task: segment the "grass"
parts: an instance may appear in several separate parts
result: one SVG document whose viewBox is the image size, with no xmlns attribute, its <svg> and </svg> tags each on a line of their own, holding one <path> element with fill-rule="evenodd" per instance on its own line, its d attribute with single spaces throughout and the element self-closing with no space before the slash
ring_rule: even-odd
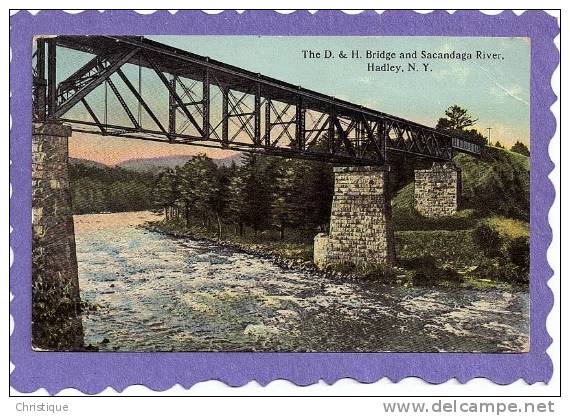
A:
<svg viewBox="0 0 570 416">
<path fill-rule="evenodd" d="M 485 220 L 490 226 L 498 231 L 503 237 L 513 239 L 517 237 L 530 237 L 530 224 L 526 222 L 519 220 L 501 217 L 499 216 L 495 216 L 485 219 Z"/>
<path fill-rule="evenodd" d="M 473 209 L 480 217 L 499 216 L 527 221 L 530 219 L 529 211 L 530 201 L 530 159 L 522 155 L 502 149 L 487 147 L 480 158 L 473 157 L 465 154 L 459 154 L 453 159 L 462 172 L 462 209 Z"/>
</svg>

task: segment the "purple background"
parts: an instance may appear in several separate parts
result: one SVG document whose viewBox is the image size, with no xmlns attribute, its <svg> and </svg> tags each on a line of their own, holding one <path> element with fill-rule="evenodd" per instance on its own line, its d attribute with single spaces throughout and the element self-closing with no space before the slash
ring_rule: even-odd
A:
<svg viewBox="0 0 570 416">
<path fill-rule="evenodd" d="M 9 240 L 14 253 L 14 261 L 10 274 L 10 288 L 14 296 L 10 306 L 15 328 L 10 340 L 10 358 L 16 367 L 11 376 L 11 385 L 20 392 L 31 392 L 43 387 L 52 395 L 69 386 L 87 393 L 97 393 L 110 386 L 119 391 L 132 384 L 142 384 L 154 390 L 165 390 L 178 383 L 187 388 L 202 380 L 220 380 L 231 386 L 240 386 L 254 379 L 264 385 L 276 379 L 286 379 L 299 385 L 309 385 L 322 379 L 329 384 L 347 377 L 363 382 L 374 382 L 385 376 L 395 382 L 409 376 L 416 376 L 432 383 L 442 383 L 454 377 L 462 383 L 476 377 L 485 377 L 501 384 L 511 383 L 522 377 L 527 383 L 548 382 L 553 372 L 552 362 L 546 351 L 552 340 L 546 329 L 546 318 L 553 305 L 553 295 L 546 283 L 553 273 L 545 256 L 553 234 L 548 221 L 548 212 L 554 200 L 555 191 L 547 176 L 554 167 L 548 156 L 548 144 L 555 131 L 556 121 L 549 109 L 556 99 L 549 82 L 560 58 L 553 41 L 559 30 L 556 19 L 540 11 L 529 11 L 517 17 L 512 11 L 490 16 L 474 11 L 459 11 L 452 15 L 440 10 L 425 15 L 409 11 L 366 12 L 356 15 L 347 15 L 338 11 L 322 11 L 313 15 L 304 11 L 283 15 L 271 11 L 225 12 L 214 16 L 195 11 L 183 11 L 172 15 L 165 11 L 143 16 L 129 11 L 85 12 L 73 15 L 57 11 L 44 11 L 34 16 L 24 11 L 10 18 L 12 60 L 10 66 L 11 112 L 13 123 L 10 133 L 11 181 L 13 189 L 10 208 L 10 223 L 14 229 Z M 531 340 L 529 353 L 512 354 L 440 353 L 83 353 L 32 352 L 31 343 L 31 74 L 32 36 L 37 34 L 228 35 L 344 35 L 522 36 L 531 38 L 531 254 Z"/>
</svg>

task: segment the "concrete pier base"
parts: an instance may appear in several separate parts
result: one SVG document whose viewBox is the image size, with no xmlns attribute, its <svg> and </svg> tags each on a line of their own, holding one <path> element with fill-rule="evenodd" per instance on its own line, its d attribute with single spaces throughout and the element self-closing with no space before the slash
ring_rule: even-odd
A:
<svg viewBox="0 0 570 416">
<path fill-rule="evenodd" d="M 415 170 L 415 180 L 414 197 L 416 210 L 421 214 L 427 217 L 435 218 L 447 216 L 454 214 L 458 210 L 459 206 L 461 191 L 461 170 L 452 163 L 434 163 L 431 169 Z"/>
<path fill-rule="evenodd" d="M 394 238 L 394 231 L 392 221 L 391 204 L 388 186 L 388 170 L 383 167 L 336 167 L 334 171 L 335 180 L 333 201 L 331 211 L 330 234 L 318 234 L 314 241 L 314 263 L 321 269 L 331 266 L 346 264 L 358 267 L 382 265 L 391 265 L 395 261 Z"/>
<path fill-rule="evenodd" d="M 79 284 L 68 168 L 68 139 L 71 135 L 71 128 L 62 124 L 34 123 L 32 138 L 32 236 L 33 240 L 32 253 L 32 342 L 34 347 L 53 350 L 77 350 L 83 348 L 83 332 L 81 320 Z"/>
</svg>

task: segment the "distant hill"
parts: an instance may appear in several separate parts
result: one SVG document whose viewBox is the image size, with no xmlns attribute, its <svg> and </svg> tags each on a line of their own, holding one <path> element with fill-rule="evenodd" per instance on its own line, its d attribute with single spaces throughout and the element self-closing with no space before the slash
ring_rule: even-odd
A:
<svg viewBox="0 0 570 416">
<path fill-rule="evenodd" d="M 169 156 L 150 158 L 136 158 L 127 160 L 120 163 L 117 166 L 121 167 L 128 170 L 140 172 L 152 172 L 156 173 L 168 169 L 172 169 L 178 166 L 184 165 L 187 162 L 192 159 L 193 156 L 183 155 L 177 155 L 173 156 Z M 241 154 L 237 154 L 229 157 L 218 159 L 211 159 L 219 166 L 229 166 L 233 163 L 240 164 Z"/>
<path fill-rule="evenodd" d="M 86 159 L 80 158 L 74 158 L 70 157 L 69 159 L 69 163 L 74 166 L 81 165 L 89 167 L 104 168 L 109 168 L 109 166 L 105 164 L 98 162 Z"/>
</svg>

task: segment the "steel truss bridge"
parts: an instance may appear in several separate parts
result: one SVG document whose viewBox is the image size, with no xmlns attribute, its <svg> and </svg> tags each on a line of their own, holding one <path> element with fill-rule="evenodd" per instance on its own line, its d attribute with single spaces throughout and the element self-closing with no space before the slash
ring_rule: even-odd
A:
<svg viewBox="0 0 570 416">
<path fill-rule="evenodd" d="M 478 155 L 482 146 L 423 125 L 329 96 L 298 86 L 140 37 L 108 36 L 58 36 L 37 38 L 33 59 L 33 100 L 35 121 L 61 121 L 71 124 L 73 131 L 126 138 L 131 138 L 262 153 L 287 157 L 313 159 L 348 165 L 382 165 L 393 154 L 446 161 L 451 159 L 455 151 Z"/>
</svg>

